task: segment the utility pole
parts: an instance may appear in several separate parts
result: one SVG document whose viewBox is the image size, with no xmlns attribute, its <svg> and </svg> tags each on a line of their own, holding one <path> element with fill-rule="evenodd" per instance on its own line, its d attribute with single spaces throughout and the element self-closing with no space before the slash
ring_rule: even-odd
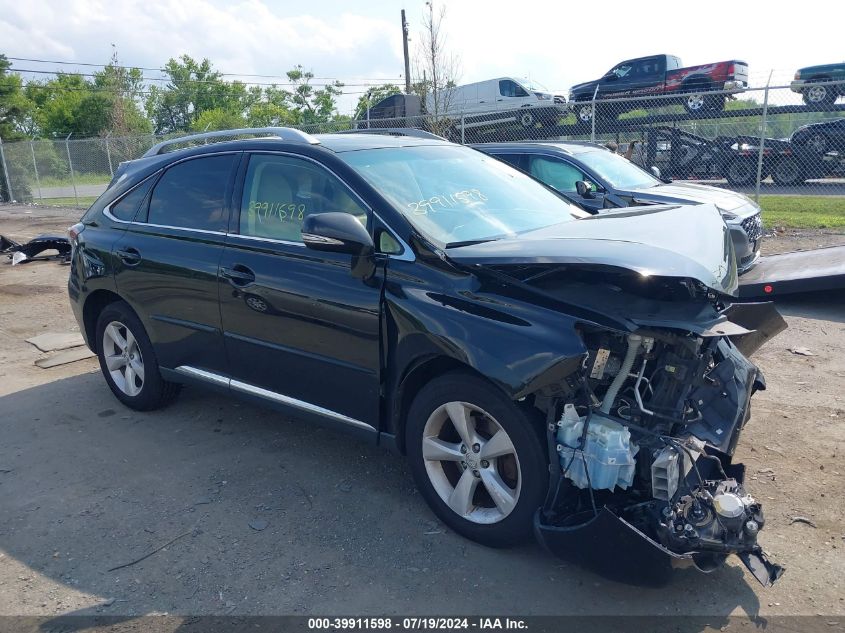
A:
<svg viewBox="0 0 845 633">
<path fill-rule="evenodd" d="M 401 17 L 403 37 L 403 46 L 405 75 L 405 85 L 406 95 L 411 93 L 410 62 L 409 62 L 408 39 L 409 25 L 405 17 L 405 10 L 401 9 Z"/>
</svg>

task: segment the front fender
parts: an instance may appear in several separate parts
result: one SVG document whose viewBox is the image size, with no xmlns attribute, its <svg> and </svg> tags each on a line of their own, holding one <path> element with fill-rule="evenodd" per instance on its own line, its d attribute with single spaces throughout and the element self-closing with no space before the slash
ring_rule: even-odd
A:
<svg viewBox="0 0 845 633">
<path fill-rule="evenodd" d="M 446 357 L 475 370 L 495 383 L 511 398 L 515 400 L 560 381 L 577 370 L 588 352 L 575 329 L 575 320 L 559 313 L 547 315 L 547 319 L 537 318 L 544 311 L 521 310 L 519 305 L 502 303 L 488 297 L 452 295 L 419 290 L 406 290 L 401 297 L 388 295 L 386 299 L 388 350 L 386 361 L 389 381 L 392 385 L 400 385 L 408 370 L 425 358 Z"/>
</svg>

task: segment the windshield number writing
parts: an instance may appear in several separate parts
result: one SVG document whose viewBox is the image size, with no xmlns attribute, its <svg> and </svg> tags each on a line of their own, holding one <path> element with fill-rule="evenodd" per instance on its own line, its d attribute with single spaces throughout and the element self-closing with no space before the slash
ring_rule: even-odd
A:
<svg viewBox="0 0 845 633">
<path fill-rule="evenodd" d="M 415 215 L 424 215 L 454 208 L 460 205 L 468 205 L 478 202 L 484 202 L 489 199 L 477 189 L 470 189 L 442 195 L 436 195 L 429 198 L 416 202 L 412 202 L 407 205 L 410 212 Z"/>
</svg>

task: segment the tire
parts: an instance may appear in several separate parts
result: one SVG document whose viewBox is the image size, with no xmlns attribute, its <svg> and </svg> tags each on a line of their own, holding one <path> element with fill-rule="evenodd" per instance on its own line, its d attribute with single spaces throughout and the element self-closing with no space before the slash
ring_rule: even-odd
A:
<svg viewBox="0 0 845 633">
<path fill-rule="evenodd" d="M 576 124 L 582 126 L 586 126 L 588 127 L 592 125 L 593 107 L 590 102 L 576 102 L 574 109 L 576 120 Z"/>
<path fill-rule="evenodd" d="M 165 381 L 161 376 L 153 347 L 141 322 L 129 305 L 121 300 L 105 307 L 98 317 L 96 328 L 97 354 L 102 372 L 111 391 L 124 405 L 139 411 L 148 411 L 163 407 L 178 395 L 181 385 Z"/>
<path fill-rule="evenodd" d="M 715 112 L 720 112 L 724 110 L 726 101 L 726 98 L 724 94 L 717 94 L 715 95 L 708 95 L 706 99 L 706 106 L 708 110 Z"/>
<path fill-rule="evenodd" d="M 832 106 L 835 102 L 837 97 L 837 93 L 835 88 L 831 86 L 826 86 L 822 84 L 804 89 L 802 96 L 804 103 L 809 106 Z M 809 80 L 812 81 L 827 81 L 823 78 Z"/>
<path fill-rule="evenodd" d="M 777 185 L 787 186 L 799 184 L 804 181 L 802 171 L 797 161 L 793 158 L 789 157 L 782 160 L 776 165 L 772 173 L 772 179 Z"/>
<path fill-rule="evenodd" d="M 687 113 L 692 114 L 699 114 L 708 110 L 708 97 L 705 93 L 705 87 L 692 87 L 688 93 L 684 95 L 683 106 Z"/>
<path fill-rule="evenodd" d="M 830 144 L 826 136 L 821 133 L 809 133 L 802 137 L 797 143 L 800 147 L 813 154 L 821 156 L 830 150 Z"/>
<path fill-rule="evenodd" d="M 518 119 L 520 124 L 523 128 L 530 128 L 534 126 L 536 120 L 533 114 L 529 112 L 524 112 L 519 115 Z"/>
<path fill-rule="evenodd" d="M 733 186 L 745 186 L 753 183 L 756 177 L 756 164 L 749 160 L 740 158 L 734 160 L 729 164 L 725 174 L 727 181 Z"/>
<path fill-rule="evenodd" d="M 538 431 L 542 426 L 542 420 L 510 400 L 498 389 L 481 379 L 463 372 L 455 372 L 436 378 L 416 395 L 409 412 L 406 431 L 406 446 L 412 474 L 423 497 L 437 516 L 454 531 L 474 541 L 493 547 L 506 547 L 529 539 L 532 534 L 533 514 L 543 503 L 548 485 L 547 459 Z"/>
</svg>

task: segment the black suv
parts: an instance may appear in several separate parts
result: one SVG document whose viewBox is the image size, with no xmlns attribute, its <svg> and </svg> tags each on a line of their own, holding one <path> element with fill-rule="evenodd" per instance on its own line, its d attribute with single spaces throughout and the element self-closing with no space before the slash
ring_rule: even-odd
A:
<svg viewBox="0 0 845 633">
<path fill-rule="evenodd" d="M 755 538 L 763 522 L 761 507 L 743 490 L 743 466 L 731 462 L 753 391 L 765 387 L 759 370 L 744 357 L 784 325 L 769 304 L 729 306 L 738 285 L 733 250 L 722 218 L 712 205 L 651 207 L 591 217 L 527 175 L 480 152 L 432 137 L 350 134 L 313 137 L 292 129 L 225 132 L 237 137 L 258 132 L 270 137 L 224 141 L 168 152 L 177 141 L 217 140 L 218 132 L 161 143 L 140 159 L 123 165 L 112 184 L 70 231 L 73 249 L 69 288 L 74 313 L 114 395 L 129 407 L 146 411 L 166 404 L 188 382 L 271 405 L 304 419 L 337 425 L 406 454 L 420 491 L 437 515 L 456 532 L 499 547 L 535 534 L 555 552 L 585 561 L 610 576 L 641 582 L 663 581 L 671 566 L 696 564 L 707 570 L 737 552 L 763 583 L 774 581 L 781 569 L 767 561 Z"/>
</svg>

